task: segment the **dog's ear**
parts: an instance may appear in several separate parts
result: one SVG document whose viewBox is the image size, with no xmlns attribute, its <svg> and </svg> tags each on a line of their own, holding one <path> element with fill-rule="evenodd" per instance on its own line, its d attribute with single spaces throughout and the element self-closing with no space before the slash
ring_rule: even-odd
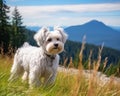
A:
<svg viewBox="0 0 120 96">
<path fill-rule="evenodd" d="M 54 30 L 56 30 L 61 34 L 63 43 L 65 43 L 68 37 L 68 36 L 64 31 L 64 29 L 58 26 L 56 26 L 55 25 Z"/>
<path fill-rule="evenodd" d="M 34 36 L 34 38 L 39 46 L 43 45 L 44 42 L 46 38 L 46 35 L 48 32 L 49 31 L 47 27 L 42 27 Z"/>
</svg>

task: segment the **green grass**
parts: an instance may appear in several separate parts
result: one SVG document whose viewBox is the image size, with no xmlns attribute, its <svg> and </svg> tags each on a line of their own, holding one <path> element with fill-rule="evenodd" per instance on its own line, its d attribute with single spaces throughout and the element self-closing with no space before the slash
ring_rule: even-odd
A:
<svg viewBox="0 0 120 96">
<path fill-rule="evenodd" d="M 6 56 L 2 57 L 0 57 L 0 96 L 120 96 L 120 84 L 114 85 L 113 81 L 109 82 L 103 86 L 99 86 L 96 81 L 94 77 L 88 80 L 83 77 L 82 73 L 81 73 L 77 75 L 71 75 L 67 73 L 61 72 L 58 73 L 56 80 L 54 84 L 55 85 L 50 86 L 46 88 L 41 87 L 32 89 L 29 89 L 29 85 L 26 83 L 22 83 L 20 78 L 17 80 L 11 83 L 8 82 L 8 79 L 10 75 L 10 69 L 12 65 L 13 59 Z M 80 72 L 82 72 L 81 70 Z"/>
</svg>

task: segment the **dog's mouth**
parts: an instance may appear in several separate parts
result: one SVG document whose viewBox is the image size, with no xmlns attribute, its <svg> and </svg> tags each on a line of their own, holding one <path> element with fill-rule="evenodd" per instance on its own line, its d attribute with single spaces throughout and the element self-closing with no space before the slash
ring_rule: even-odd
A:
<svg viewBox="0 0 120 96">
<path fill-rule="evenodd" d="M 55 53 L 55 54 L 60 52 L 61 50 L 61 48 L 59 47 L 53 47 L 51 51 L 49 52 L 51 53 Z"/>
<path fill-rule="evenodd" d="M 53 49 L 60 49 L 58 47 L 54 47 Z"/>
<path fill-rule="evenodd" d="M 57 54 L 61 52 L 62 51 L 62 47 L 60 46 L 53 46 L 46 51 L 50 54 Z"/>
</svg>

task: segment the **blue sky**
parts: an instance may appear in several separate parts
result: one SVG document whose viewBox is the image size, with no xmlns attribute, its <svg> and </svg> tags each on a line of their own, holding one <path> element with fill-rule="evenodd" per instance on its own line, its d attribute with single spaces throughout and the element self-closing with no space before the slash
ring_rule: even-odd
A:
<svg viewBox="0 0 120 96">
<path fill-rule="evenodd" d="M 16 5 L 23 18 L 24 24 L 27 26 L 53 26 L 57 25 L 64 26 L 78 25 L 83 24 L 91 20 L 95 19 L 103 22 L 108 25 L 113 26 L 120 26 L 120 0 L 6 0 L 6 3 L 10 6 L 11 14 Z"/>
</svg>

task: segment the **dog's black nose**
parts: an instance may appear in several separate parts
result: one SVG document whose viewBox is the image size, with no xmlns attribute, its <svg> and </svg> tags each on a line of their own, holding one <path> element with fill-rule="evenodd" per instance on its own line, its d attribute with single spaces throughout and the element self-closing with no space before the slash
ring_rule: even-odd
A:
<svg viewBox="0 0 120 96">
<path fill-rule="evenodd" d="M 56 47 L 58 47 L 58 44 L 56 43 L 53 45 Z"/>
</svg>

